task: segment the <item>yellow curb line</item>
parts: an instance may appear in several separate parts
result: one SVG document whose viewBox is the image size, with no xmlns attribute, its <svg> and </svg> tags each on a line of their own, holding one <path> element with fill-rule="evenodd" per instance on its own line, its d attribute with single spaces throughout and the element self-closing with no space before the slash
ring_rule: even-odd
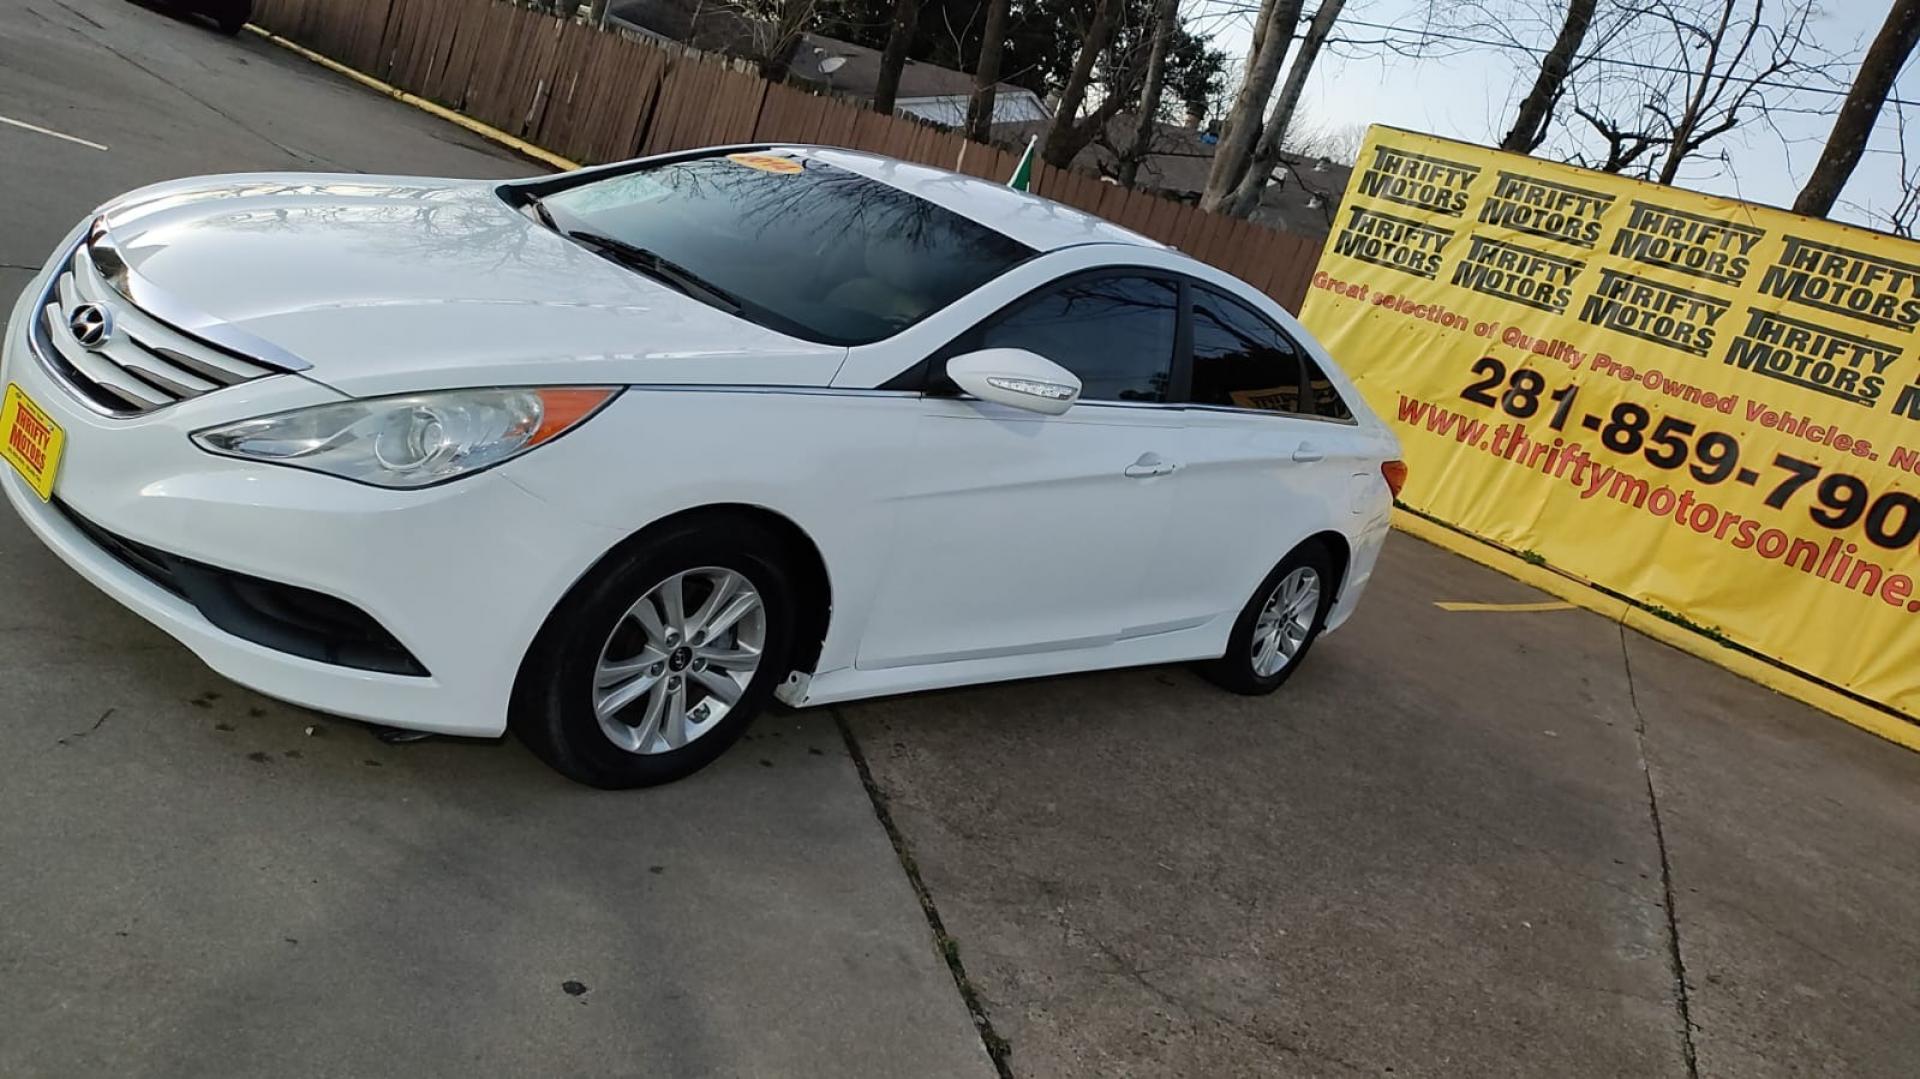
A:
<svg viewBox="0 0 1920 1079">
<path fill-rule="evenodd" d="M 1398 508 L 1392 516 L 1395 528 L 1546 592 L 1793 699 L 1830 714 L 1879 737 L 1912 750 L 1920 751 L 1920 724 L 1855 699 L 1815 681 L 1719 643 L 1575 579 L 1528 562 L 1500 548 Z"/>
<path fill-rule="evenodd" d="M 1530 603 L 1499 603 L 1436 601 L 1433 605 L 1445 611 L 1460 613 L 1525 613 L 1558 611 L 1575 609 L 1574 604 L 1562 601 L 1534 602 Z"/>
<path fill-rule="evenodd" d="M 581 168 L 579 164 L 505 132 L 367 75 L 253 24 L 247 24 L 246 29 L 317 64 L 399 101 L 454 124 L 525 156 L 563 171 Z"/>
</svg>

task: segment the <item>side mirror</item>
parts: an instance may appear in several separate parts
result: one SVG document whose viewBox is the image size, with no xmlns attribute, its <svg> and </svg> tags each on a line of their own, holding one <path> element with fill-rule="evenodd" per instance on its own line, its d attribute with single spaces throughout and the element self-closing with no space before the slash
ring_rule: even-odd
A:
<svg viewBox="0 0 1920 1079">
<path fill-rule="evenodd" d="M 979 399 L 1048 415 L 1063 414 L 1077 399 L 1081 390 L 1081 381 L 1065 368 L 1033 352 L 1016 348 L 991 348 L 955 356 L 946 363 L 947 376 L 964 392 Z"/>
</svg>

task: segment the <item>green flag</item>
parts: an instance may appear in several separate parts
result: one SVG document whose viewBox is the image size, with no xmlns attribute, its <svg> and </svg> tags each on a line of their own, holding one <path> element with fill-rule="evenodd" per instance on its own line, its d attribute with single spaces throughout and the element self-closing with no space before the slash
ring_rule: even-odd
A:
<svg viewBox="0 0 1920 1079">
<path fill-rule="evenodd" d="M 1030 136 L 1029 142 L 1007 184 L 1010 188 L 1021 191 L 1030 191 L 1034 150 L 1038 135 Z"/>
</svg>

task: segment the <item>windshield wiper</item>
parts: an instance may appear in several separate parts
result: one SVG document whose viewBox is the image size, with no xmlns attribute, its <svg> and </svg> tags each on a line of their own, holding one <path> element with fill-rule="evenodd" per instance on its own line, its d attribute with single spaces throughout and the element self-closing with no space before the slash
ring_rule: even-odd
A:
<svg viewBox="0 0 1920 1079">
<path fill-rule="evenodd" d="M 524 205 L 530 206 L 541 224 L 557 232 L 562 231 L 551 211 L 544 205 L 544 200 L 536 196 L 527 196 Z"/>
<path fill-rule="evenodd" d="M 575 229 L 564 232 L 568 237 L 596 249 L 605 256 L 623 265 L 665 282 L 687 295 L 733 314 L 740 314 L 744 306 L 738 298 L 650 250 L 617 238 L 590 230 Z"/>
</svg>

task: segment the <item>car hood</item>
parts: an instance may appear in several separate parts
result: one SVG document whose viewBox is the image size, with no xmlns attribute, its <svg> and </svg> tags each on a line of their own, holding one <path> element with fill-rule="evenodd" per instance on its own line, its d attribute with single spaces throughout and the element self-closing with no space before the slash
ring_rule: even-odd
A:
<svg viewBox="0 0 1920 1079">
<path fill-rule="evenodd" d="M 180 181 L 142 189 L 103 208 L 111 238 L 138 283 L 173 305 L 227 323 L 312 365 L 305 375 L 354 396 L 477 385 L 664 383 L 826 385 L 846 350 L 797 340 L 725 313 L 583 249 L 503 203 L 492 183 L 391 177 L 259 174 Z"/>
</svg>

